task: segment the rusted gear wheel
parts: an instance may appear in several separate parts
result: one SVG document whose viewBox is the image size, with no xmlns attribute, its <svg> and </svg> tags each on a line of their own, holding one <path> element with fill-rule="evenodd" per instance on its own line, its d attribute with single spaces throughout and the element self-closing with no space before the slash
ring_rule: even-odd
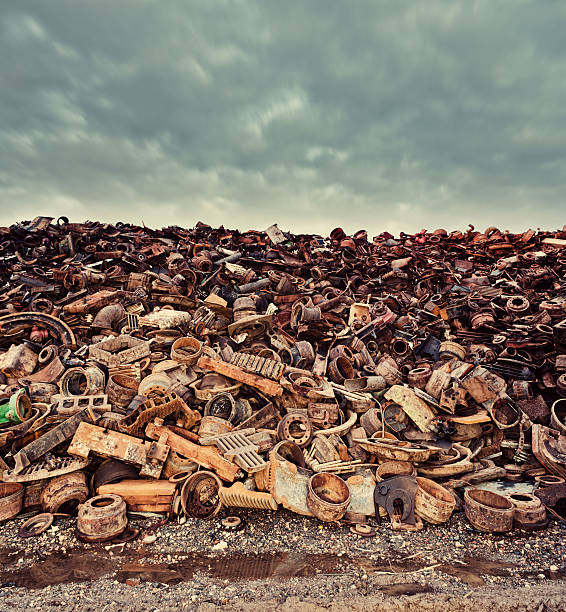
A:
<svg viewBox="0 0 566 612">
<path fill-rule="evenodd" d="M 181 492 L 181 503 L 183 510 L 186 515 L 194 518 L 207 519 L 212 518 L 218 514 L 222 506 L 218 493 L 222 485 L 221 481 L 214 473 L 207 471 L 202 471 L 192 474 L 184 483 Z"/>
<path fill-rule="evenodd" d="M 313 427 L 309 417 L 300 413 L 296 412 L 287 414 L 280 422 L 277 429 L 277 433 L 279 440 L 286 440 L 294 443 L 301 448 L 305 447 L 311 441 L 313 434 Z"/>
</svg>

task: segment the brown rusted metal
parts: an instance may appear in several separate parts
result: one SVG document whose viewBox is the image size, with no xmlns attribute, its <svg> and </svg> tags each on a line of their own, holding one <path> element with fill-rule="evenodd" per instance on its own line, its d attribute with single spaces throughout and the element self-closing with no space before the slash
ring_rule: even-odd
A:
<svg viewBox="0 0 566 612">
<path fill-rule="evenodd" d="M 168 512 L 176 489 L 177 484 L 168 480 L 156 480 L 138 479 L 130 480 L 126 479 L 119 482 L 100 485 L 97 489 L 98 495 L 106 495 L 110 494 L 120 496 L 124 501 L 129 511 Z"/>
<path fill-rule="evenodd" d="M 539 498 L 533 495 L 525 493 L 512 493 L 507 496 L 515 507 L 514 518 L 514 525 L 519 528 L 527 530 L 532 530 L 543 529 L 548 523 L 546 514 L 546 510 Z"/>
<path fill-rule="evenodd" d="M 267 510 L 277 510 L 278 505 L 271 494 L 257 491 L 252 491 L 246 488 L 243 483 L 239 482 L 229 487 L 221 487 L 218 492 L 219 498 L 222 504 L 227 507 L 236 507 L 251 508 Z"/>
<path fill-rule="evenodd" d="M 440 524 L 448 521 L 456 506 L 456 501 L 452 492 L 429 478 L 417 477 L 418 488 L 415 497 L 415 513 L 429 523 L 436 524 Z"/>
<path fill-rule="evenodd" d="M 86 477 L 83 472 L 78 471 L 72 473 L 56 477 L 49 481 L 42 491 L 40 498 L 40 502 L 44 512 L 74 514 L 80 504 L 84 503 L 90 493 L 86 481 Z"/>
<path fill-rule="evenodd" d="M 18 533 L 19 536 L 24 538 L 33 537 L 39 535 L 51 527 L 54 517 L 52 513 L 41 513 L 26 520 L 20 527 Z"/>
<path fill-rule="evenodd" d="M 80 506 L 78 513 L 77 524 L 77 535 L 82 541 L 89 542 L 105 542 L 111 540 L 123 532 L 127 525 L 126 504 L 120 496 L 112 494 L 104 494 L 93 497 Z"/>
<path fill-rule="evenodd" d="M 78 427 L 67 451 L 71 455 L 87 459 L 91 452 L 102 457 L 118 459 L 139 466 L 141 476 L 145 476 L 159 478 L 170 447 L 163 443 L 143 441 L 131 436 L 83 422 Z"/>
<path fill-rule="evenodd" d="M 121 481 L 122 480 L 134 478 L 137 474 L 137 470 L 132 466 L 116 460 L 108 459 L 102 462 L 93 475 L 92 480 L 92 490 L 97 491 L 98 487 L 103 485 Z"/>
<path fill-rule="evenodd" d="M 81 224 L 41 217 L 2 230 L 0 322 L 0 408 L 17 392 L 30 399 L 21 423 L 7 423 L 0 432 L 4 481 L 35 482 L 86 467 L 91 453 L 114 459 L 160 481 L 199 464 L 232 483 L 250 470 L 261 489 L 271 491 L 282 506 L 312 516 L 306 501 L 310 469 L 347 475 L 352 494 L 350 514 L 366 516 L 373 506 L 365 471 L 377 461 L 406 459 L 424 477 L 463 486 L 497 478 L 528 479 L 548 473 L 566 477 L 565 414 L 560 397 L 566 397 L 566 322 L 564 232 L 529 231 L 517 235 L 494 228 L 451 232 L 442 230 L 368 238 L 365 230 L 349 236 L 339 227 L 328 237 L 282 233 L 275 224 L 263 232 L 238 232 L 199 224 L 191 229 L 172 227 L 160 230 L 92 222 Z M 253 454 L 243 459 L 230 448 L 210 448 L 211 436 L 241 432 Z M 103 427 L 69 420 L 88 408 Z M 146 500 L 135 507 L 162 507 Z M 393 525 L 408 526 L 394 515 Z M 168 423 L 153 424 L 156 415 Z M 415 469 L 397 474 L 411 477 Z"/>
<path fill-rule="evenodd" d="M 464 495 L 466 516 L 472 525 L 480 531 L 498 533 L 503 533 L 511 530 L 513 526 L 513 521 L 515 510 L 513 503 L 505 497 L 490 491 L 474 488 L 466 490 Z"/>
<path fill-rule="evenodd" d="M 307 505 L 309 509 L 315 517 L 322 521 L 328 522 L 337 521 L 343 517 L 351 497 L 349 488 L 345 481 L 335 474 L 325 473 L 318 473 L 311 477 L 308 482 L 307 501 Z"/>
<path fill-rule="evenodd" d="M 197 338 L 191 337 L 183 337 L 175 340 L 171 348 L 171 358 L 179 363 L 184 363 L 192 366 L 196 364 L 203 351 L 202 343 Z"/>
<path fill-rule="evenodd" d="M 98 417 L 90 408 L 86 408 L 68 418 L 59 425 L 24 447 L 14 457 L 14 461 L 15 465 L 14 472 L 16 474 L 22 473 L 24 469 L 31 465 L 35 461 L 53 449 L 59 444 L 68 440 L 74 436 L 81 423 L 95 423 Z"/>
<path fill-rule="evenodd" d="M 307 416 L 298 412 L 291 412 L 283 417 L 279 423 L 277 429 L 277 433 L 279 440 L 285 440 L 293 442 L 300 447 L 304 447 L 309 443 L 312 438 L 313 432 L 312 424 Z"/>
<path fill-rule="evenodd" d="M 188 516 L 196 518 L 207 519 L 212 518 L 218 514 L 223 506 L 219 496 L 219 491 L 222 487 L 222 483 L 214 473 L 207 471 L 201 471 L 192 475 L 184 481 L 181 493 L 181 502 L 184 513 Z"/>
<path fill-rule="evenodd" d="M 174 393 L 169 393 L 162 397 L 149 398 L 142 404 L 119 422 L 119 429 L 131 435 L 142 437 L 145 431 L 145 426 L 156 418 L 164 418 L 174 413 L 178 413 L 184 422 L 184 426 L 189 429 L 200 420 L 200 414 L 190 409 L 184 401 Z"/>
<path fill-rule="evenodd" d="M 106 388 L 106 392 L 109 402 L 120 407 L 127 407 L 135 396 L 136 396 L 140 381 L 133 377 L 121 374 L 114 374 L 109 377 Z"/>
<path fill-rule="evenodd" d="M 147 426 L 146 430 L 146 434 L 149 438 L 158 439 L 164 439 L 170 448 L 187 458 L 208 469 L 214 469 L 220 477 L 232 483 L 237 478 L 240 473 L 240 468 L 231 462 L 226 460 L 222 457 L 217 449 L 211 447 L 201 446 L 187 440 L 163 425 L 156 422 Z"/>
<path fill-rule="evenodd" d="M 59 385 L 62 395 L 67 396 L 86 396 L 99 394 L 103 392 L 105 388 L 105 374 L 97 367 L 92 365 L 85 368 L 71 368 L 65 371 L 59 381 Z"/>
<path fill-rule="evenodd" d="M 22 507 L 24 494 L 24 487 L 19 483 L 0 483 L 0 521 L 5 521 L 17 515 L 20 511 Z"/>
</svg>

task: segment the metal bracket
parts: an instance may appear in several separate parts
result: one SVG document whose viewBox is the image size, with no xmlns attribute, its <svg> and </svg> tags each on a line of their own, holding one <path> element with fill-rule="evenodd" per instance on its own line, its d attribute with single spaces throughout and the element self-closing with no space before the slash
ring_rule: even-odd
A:
<svg viewBox="0 0 566 612">
<path fill-rule="evenodd" d="M 376 519 L 379 519 L 379 506 L 383 507 L 390 516 L 399 514 L 399 502 L 401 507 L 400 522 L 414 526 L 416 523 L 414 511 L 415 501 L 415 497 L 418 485 L 415 477 L 402 475 L 390 478 L 377 483 L 374 492 L 374 499 Z"/>
</svg>

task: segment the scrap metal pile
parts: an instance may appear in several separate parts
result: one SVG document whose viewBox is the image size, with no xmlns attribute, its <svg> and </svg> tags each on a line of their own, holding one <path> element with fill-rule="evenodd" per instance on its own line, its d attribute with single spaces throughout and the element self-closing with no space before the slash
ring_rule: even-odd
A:
<svg viewBox="0 0 566 612">
<path fill-rule="evenodd" d="M 77 537 L 87 542 L 129 538 L 128 516 L 137 512 L 158 512 L 171 519 L 186 516 L 207 519 L 240 507 L 274 511 L 280 507 L 324 521 L 347 521 L 356 533 L 371 534 L 383 519 L 396 530 L 413 530 L 447 521 L 455 510 L 463 510 L 474 528 L 494 532 L 545 527 L 548 511 L 559 517 L 566 514 L 566 231 L 514 234 L 495 229 L 392 235 L 384 233 L 369 241 L 365 230 L 350 236 L 335 228 L 329 237 L 283 234 L 275 224 L 264 231 L 239 232 L 198 224 L 193 230 L 174 227 L 155 230 L 125 224 L 77 223 L 41 217 L 0 230 L 0 520 L 40 510 L 20 527 L 21 536 L 45 531 L 58 513 L 77 514 Z M 238 517 L 226 520 L 226 525 L 238 525 Z"/>
</svg>

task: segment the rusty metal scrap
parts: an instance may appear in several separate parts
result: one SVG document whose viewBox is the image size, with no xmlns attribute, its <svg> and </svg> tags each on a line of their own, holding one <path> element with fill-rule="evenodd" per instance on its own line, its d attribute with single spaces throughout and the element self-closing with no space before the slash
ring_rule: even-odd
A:
<svg viewBox="0 0 566 612">
<path fill-rule="evenodd" d="M 85 473 L 81 471 L 77 471 L 68 474 L 59 476 L 51 479 L 41 491 L 40 500 L 41 505 L 44 511 L 50 513 L 55 513 L 60 512 L 71 513 L 77 510 L 79 505 L 85 502 L 89 494 L 89 487 L 87 486 Z"/>
<path fill-rule="evenodd" d="M 169 393 L 162 397 L 149 398 L 125 417 L 119 421 L 118 425 L 120 430 L 132 435 L 143 437 L 146 425 L 156 418 L 165 418 L 173 413 L 177 413 L 183 417 L 185 427 L 189 429 L 201 418 L 199 413 L 190 409 L 184 401 L 174 393 Z"/>
<path fill-rule="evenodd" d="M 163 439 L 165 444 L 169 445 L 171 449 L 188 458 L 205 468 L 210 469 L 214 469 L 221 478 L 233 483 L 240 473 L 240 468 L 233 463 L 222 457 L 217 449 L 206 446 L 201 446 L 190 441 L 166 427 L 157 422 L 148 424 L 146 431 L 146 435 L 153 439 Z"/>
<path fill-rule="evenodd" d="M 129 511 L 140 511 L 163 512 L 168 512 L 177 484 L 168 480 L 128 480 L 126 479 L 119 482 L 100 485 L 96 491 L 99 495 L 113 494 L 119 496 L 124 500 Z"/>
<path fill-rule="evenodd" d="M 103 542 L 111 540 L 122 533 L 126 528 L 128 519 L 126 513 L 126 504 L 120 496 L 112 494 L 105 494 L 90 498 L 79 508 L 77 523 L 77 535 L 82 541 L 89 542 Z"/>
<path fill-rule="evenodd" d="M 250 474 L 265 469 L 266 464 L 262 457 L 258 454 L 259 447 L 251 442 L 246 434 L 252 434 L 256 431 L 252 429 L 250 430 L 243 430 L 236 432 L 232 432 L 208 438 L 207 443 L 213 442 L 222 453 L 225 458 L 234 462 Z M 205 443 L 202 439 L 200 443 Z"/>
<path fill-rule="evenodd" d="M 126 335 L 105 340 L 89 347 L 89 356 L 100 363 L 109 367 L 115 367 L 130 363 L 144 358 L 150 355 L 149 341 L 146 342 L 137 338 Z"/>
<path fill-rule="evenodd" d="M 43 460 L 36 461 L 19 473 L 15 473 L 14 470 L 6 469 L 3 471 L 2 478 L 5 482 L 15 482 L 28 483 L 42 480 L 77 471 L 83 469 L 88 465 L 89 461 L 81 458 L 67 456 L 57 457 L 48 454 Z"/>
<path fill-rule="evenodd" d="M 224 506 L 231 507 L 235 507 L 252 508 L 268 510 L 277 510 L 278 505 L 271 494 L 257 491 L 251 491 L 246 488 L 242 482 L 238 482 L 229 487 L 221 487 L 218 492 L 220 500 Z"/>
<path fill-rule="evenodd" d="M 157 442 L 142 441 L 131 436 L 99 427 L 85 422 L 81 421 L 67 450 L 70 455 L 88 458 L 91 452 L 106 458 L 114 458 L 142 467 L 139 475 L 158 478 L 170 448 L 163 443 Z"/>
<path fill-rule="evenodd" d="M 70 439 L 74 436 L 80 424 L 84 422 L 94 423 L 98 418 L 89 406 L 64 421 L 59 425 L 32 442 L 19 451 L 14 457 L 14 473 L 19 474 L 32 463 L 56 447 L 57 445 Z"/>
<path fill-rule="evenodd" d="M 282 394 L 282 389 L 278 383 L 264 378 L 254 373 L 250 373 L 235 365 L 218 360 L 214 360 L 206 356 L 199 358 L 198 365 L 200 369 L 212 371 L 237 381 L 256 388 L 260 391 L 271 396 L 277 396 Z"/>
<path fill-rule="evenodd" d="M 23 502 L 24 492 L 24 486 L 18 483 L 0 483 L 0 522 L 7 520 L 16 516 L 21 511 Z"/>
<path fill-rule="evenodd" d="M 334 521 L 344 514 L 380 517 L 388 506 L 393 529 L 412 529 L 446 520 L 454 509 L 450 488 L 463 499 L 465 487 L 492 480 L 524 480 L 566 476 L 566 230 L 510 233 L 498 229 L 387 234 L 369 238 L 364 230 L 350 236 L 338 227 L 327 236 L 286 233 L 273 224 L 263 232 L 216 229 L 201 223 L 191 229 L 172 227 L 156 230 L 124 224 L 78 223 L 41 217 L 1 230 L 0 275 L 0 466 L 3 483 L 22 484 L 25 508 L 41 503 L 52 511 L 65 496 L 57 483 L 74 483 L 69 499 L 89 502 L 97 492 L 122 495 L 128 510 L 151 509 L 173 516 L 178 512 L 209 519 L 227 505 L 275 510 L 279 504 L 293 512 Z M 466 497 L 466 511 L 476 528 L 505 531 L 513 525 L 542 528 L 546 523 L 540 506 L 509 503 L 475 493 Z M 99 539 L 125 528 L 122 504 L 114 499 L 120 517 L 113 529 L 95 531 L 101 505 L 82 513 L 81 537 Z M 374 468 L 386 461 L 406 467 L 389 477 L 401 479 L 378 491 Z M 95 480 L 79 485 L 85 467 Z M 152 480 L 132 481 L 132 469 L 141 476 Z M 390 500 L 403 497 L 402 512 Z M 114 483 L 115 473 L 130 484 Z"/>
<path fill-rule="evenodd" d="M 284 364 L 279 361 L 277 361 L 259 356 L 245 353 L 235 353 L 231 359 L 231 363 L 249 372 L 268 378 L 275 380 L 279 380 L 283 374 L 284 368 Z"/>
</svg>

